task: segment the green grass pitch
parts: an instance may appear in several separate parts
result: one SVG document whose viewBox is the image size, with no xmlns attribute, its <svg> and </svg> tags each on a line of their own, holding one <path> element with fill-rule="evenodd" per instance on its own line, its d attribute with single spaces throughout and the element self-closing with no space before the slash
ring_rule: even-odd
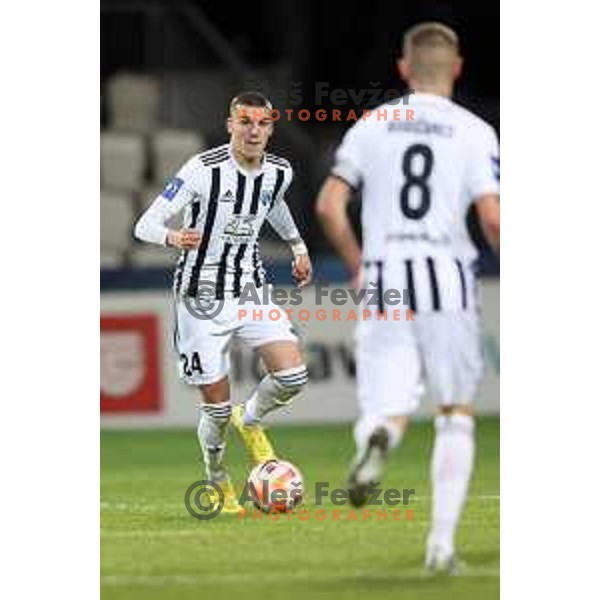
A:
<svg viewBox="0 0 600 600">
<path fill-rule="evenodd" d="M 269 431 L 280 455 L 300 466 L 310 495 L 305 505 L 311 517 L 302 522 L 298 515 L 272 523 L 266 516 L 261 521 L 224 514 L 211 521 L 200 522 L 187 514 L 183 499 L 188 485 L 202 477 L 194 431 L 101 432 L 101 582 L 103 599 L 185 600 L 190 599 L 322 598 L 427 599 L 455 597 L 480 600 L 499 597 L 499 419 L 478 419 L 476 471 L 458 537 L 459 550 L 469 566 L 468 575 L 426 577 L 422 572 L 423 552 L 430 507 L 429 461 L 433 435 L 431 422 L 412 424 L 400 449 L 394 452 L 381 487 L 415 488 L 416 494 L 410 501 L 415 520 L 407 521 L 401 508 L 401 521 L 394 521 L 390 510 L 387 521 L 363 518 L 358 510 L 357 521 L 347 520 L 350 507 L 341 507 L 341 521 L 334 521 L 331 511 L 336 507 L 325 501 L 326 520 L 318 521 L 315 516 L 314 487 L 316 481 L 328 481 L 331 488 L 342 487 L 353 450 L 351 426 L 274 427 Z M 240 491 L 249 469 L 242 446 L 231 431 L 227 457 L 232 476 Z"/>
</svg>

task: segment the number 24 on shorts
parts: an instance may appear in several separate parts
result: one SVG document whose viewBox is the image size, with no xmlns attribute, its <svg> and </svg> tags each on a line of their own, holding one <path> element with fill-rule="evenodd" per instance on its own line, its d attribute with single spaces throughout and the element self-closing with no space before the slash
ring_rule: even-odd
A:
<svg viewBox="0 0 600 600">
<path fill-rule="evenodd" d="M 185 354 L 180 354 L 180 359 L 183 363 L 182 369 L 185 376 L 192 376 L 194 372 L 203 373 L 198 352 L 192 352 L 191 357 Z"/>
</svg>

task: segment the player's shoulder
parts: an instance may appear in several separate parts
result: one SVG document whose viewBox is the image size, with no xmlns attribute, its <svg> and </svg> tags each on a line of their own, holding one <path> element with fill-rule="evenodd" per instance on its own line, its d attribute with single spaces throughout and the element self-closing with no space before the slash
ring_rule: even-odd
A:
<svg viewBox="0 0 600 600">
<path fill-rule="evenodd" d="M 283 157 L 270 153 L 265 153 L 265 162 L 266 164 L 276 168 L 281 168 L 285 171 L 293 172 L 291 164 L 288 160 Z"/>
<path fill-rule="evenodd" d="M 462 106 L 453 101 L 450 101 L 451 110 L 456 119 L 462 121 L 468 131 L 476 135 L 495 135 L 495 130 L 490 124 L 477 114 Z"/>
<path fill-rule="evenodd" d="M 206 167 L 215 167 L 228 160 L 229 156 L 229 144 L 224 144 L 219 146 L 209 149 L 197 154 L 192 157 L 191 162 L 199 168 Z"/>
<path fill-rule="evenodd" d="M 175 177 L 200 193 L 205 189 L 207 182 L 211 182 L 211 171 L 213 167 L 218 166 L 229 157 L 228 150 L 228 145 L 223 145 L 200 152 L 191 156 L 183 165 Z"/>
<path fill-rule="evenodd" d="M 358 119 L 352 122 L 345 130 L 341 142 L 342 145 L 354 145 L 367 136 L 372 135 L 378 129 L 371 124 L 371 119 Z M 373 123 L 377 123 L 377 121 L 373 121 Z"/>
</svg>

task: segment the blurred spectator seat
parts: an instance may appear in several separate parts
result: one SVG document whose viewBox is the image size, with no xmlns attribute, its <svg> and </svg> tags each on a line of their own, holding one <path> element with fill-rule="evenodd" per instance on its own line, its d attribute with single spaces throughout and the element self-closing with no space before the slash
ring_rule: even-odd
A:
<svg viewBox="0 0 600 600">
<path fill-rule="evenodd" d="M 160 83 L 158 79 L 150 75 L 145 75 L 130 73 L 121 73 L 113 77 L 108 84 L 108 117 L 111 128 L 146 133 L 150 132 L 158 126 L 161 100 Z"/>
<path fill-rule="evenodd" d="M 190 130 L 200 130 L 207 139 L 215 138 L 221 140 L 226 134 L 226 121 L 229 110 L 229 103 L 234 94 L 239 92 L 239 82 L 224 68 L 213 69 L 198 69 L 183 71 L 168 70 L 161 77 L 162 116 L 165 122 L 171 127 Z"/>
<path fill-rule="evenodd" d="M 147 209 L 164 190 L 166 182 L 151 182 L 143 185 L 139 191 L 139 198 L 138 209 L 140 214 Z"/>
<path fill-rule="evenodd" d="M 139 135 L 130 133 L 107 131 L 101 133 L 101 186 L 126 191 L 133 191 L 141 185 L 146 171 L 146 156 L 143 138 Z"/>
<path fill-rule="evenodd" d="M 175 175 L 179 169 L 190 157 L 204 150 L 206 146 L 204 141 L 201 136 L 191 131 L 171 129 L 164 129 L 156 132 L 152 137 L 151 148 L 154 176 L 154 180 L 158 183 L 163 183 Z"/>
<path fill-rule="evenodd" d="M 100 269 L 115 269 L 123 267 L 124 258 L 121 253 L 101 249 L 100 258 Z"/>
<path fill-rule="evenodd" d="M 131 244 L 132 236 L 133 216 L 132 203 L 130 198 L 127 194 L 105 190 L 101 190 L 100 214 L 101 236 L 101 266 L 108 266 L 109 262 L 122 261 Z"/>
<path fill-rule="evenodd" d="M 290 260 L 290 252 L 287 244 L 278 238 L 268 239 L 264 236 L 259 241 L 260 254 L 264 259 L 277 260 Z"/>
<path fill-rule="evenodd" d="M 164 183 L 160 183 L 150 183 L 142 187 L 139 193 L 139 201 L 137 209 L 139 213 L 136 217 L 142 214 L 154 201 L 162 192 L 165 186 Z M 183 227 L 183 217 L 184 211 L 180 211 L 180 212 L 167 221 L 166 225 L 171 228 L 176 229 Z"/>
<path fill-rule="evenodd" d="M 139 268 L 158 267 L 165 267 L 174 268 L 177 261 L 178 251 L 173 248 L 162 247 L 148 244 L 136 244 L 132 250 L 130 256 L 132 265 Z"/>
</svg>

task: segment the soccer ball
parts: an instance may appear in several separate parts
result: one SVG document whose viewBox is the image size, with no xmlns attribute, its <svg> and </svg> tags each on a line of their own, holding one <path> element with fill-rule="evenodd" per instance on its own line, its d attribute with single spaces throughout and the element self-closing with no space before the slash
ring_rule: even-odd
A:
<svg viewBox="0 0 600 600">
<path fill-rule="evenodd" d="M 289 462 L 275 459 L 257 465 L 251 472 L 248 480 L 250 493 L 254 503 L 258 508 L 266 512 L 283 512 L 290 511 L 303 502 L 304 487 L 303 478 L 298 468 Z"/>
</svg>

